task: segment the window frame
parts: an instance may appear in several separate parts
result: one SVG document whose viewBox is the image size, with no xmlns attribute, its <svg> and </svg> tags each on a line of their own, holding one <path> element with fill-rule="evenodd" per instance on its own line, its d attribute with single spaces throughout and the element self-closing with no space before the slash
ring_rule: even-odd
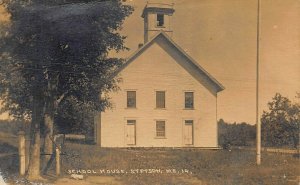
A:
<svg viewBox="0 0 300 185">
<path fill-rule="evenodd" d="M 164 90 L 155 90 L 155 109 L 166 109 L 166 91 Z M 158 104 L 159 100 L 158 102 L 158 93 L 162 93 L 162 91 L 164 95 L 163 98 L 163 107 L 159 107 Z"/>
<path fill-rule="evenodd" d="M 166 120 L 155 120 L 155 138 L 158 139 L 166 139 Z M 163 129 L 165 130 L 161 131 L 158 131 L 158 125 L 159 123 L 163 123 Z M 159 135 L 158 132 L 162 132 L 163 134 L 164 135 Z"/>
<path fill-rule="evenodd" d="M 126 90 L 126 108 L 131 109 L 136 109 L 137 107 L 137 91 L 135 90 Z M 135 93 L 134 96 L 134 105 L 133 106 L 129 106 L 129 92 L 134 92 Z"/>
<path fill-rule="evenodd" d="M 184 109 L 192 110 L 195 109 L 195 98 L 194 93 L 195 95 L 194 91 L 184 91 Z M 191 93 L 192 95 L 192 106 L 191 107 L 187 107 L 187 97 L 188 99 L 187 95 L 186 97 L 187 93 Z"/>
<path fill-rule="evenodd" d="M 128 125 L 136 125 L 136 121 L 137 123 L 136 119 L 126 119 L 127 126 Z"/>
<path fill-rule="evenodd" d="M 185 125 L 193 125 L 194 124 L 194 120 L 192 119 L 185 119 L 184 121 Z"/>
</svg>

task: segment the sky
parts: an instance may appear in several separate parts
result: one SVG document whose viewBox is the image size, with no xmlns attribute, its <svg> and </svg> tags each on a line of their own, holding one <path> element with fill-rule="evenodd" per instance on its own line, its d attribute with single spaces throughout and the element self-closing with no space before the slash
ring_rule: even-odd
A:
<svg viewBox="0 0 300 185">
<path fill-rule="evenodd" d="M 225 86 L 225 90 L 218 94 L 218 119 L 221 118 L 228 122 L 246 122 L 251 124 L 255 124 L 256 66 L 256 38 L 257 0 L 148 0 L 152 2 L 174 3 L 175 12 L 172 19 L 173 34 L 172 39 L 203 67 L 207 71 Z M 263 110 L 267 110 L 267 104 L 277 92 L 287 97 L 293 101 L 300 101 L 295 98 L 296 92 L 300 92 L 300 44 L 299 35 L 300 31 L 299 24 L 299 12 L 300 0 L 261 0 L 260 33 L 260 61 L 259 111 L 261 115 Z M 143 20 L 141 17 L 142 11 L 146 4 L 147 0 L 126 0 L 125 3 L 133 6 L 135 10 L 131 16 L 125 20 L 121 33 L 127 36 L 125 44 L 131 50 L 116 55 L 125 58 L 137 50 L 139 43 L 143 43 Z M 7 115 L 3 115 L 0 118 L 5 119 Z"/>
</svg>

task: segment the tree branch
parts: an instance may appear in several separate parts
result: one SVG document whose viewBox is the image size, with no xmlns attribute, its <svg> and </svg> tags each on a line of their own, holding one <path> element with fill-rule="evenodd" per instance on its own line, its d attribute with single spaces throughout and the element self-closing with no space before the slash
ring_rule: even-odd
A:
<svg viewBox="0 0 300 185">
<path fill-rule="evenodd" d="M 70 91 L 66 91 L 66 92 L 59 96 L 59 98 L 55 101 L 55 105 L 58 106 L 60 102 L 64 99 L 69 92 Z"/>
</svg>

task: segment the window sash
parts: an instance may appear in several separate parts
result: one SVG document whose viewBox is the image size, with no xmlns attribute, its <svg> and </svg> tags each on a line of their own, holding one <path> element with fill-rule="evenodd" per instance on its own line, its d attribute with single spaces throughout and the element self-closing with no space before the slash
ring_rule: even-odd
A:
<svg viewBox="0 0 300 185">
<path fill-rule="evenodd" d="M 159 137 L 165 137 L 165 121 L 156 121 L 156 136 Z"/>
<path fill-rule="evenodd" d="M 156 91 L 156 108 L 165 108 L 165 91 Z"/>
<path fill-rule="evenodd" d="M 192 92 L 185 92 L 185 108 L 194 108 L 194 93 Z"/>
<path fill-rule="evenodd" d="M 127 91 L 127 107 L 130 108 L 136 108 L 136 91 Z"/>
</svg>

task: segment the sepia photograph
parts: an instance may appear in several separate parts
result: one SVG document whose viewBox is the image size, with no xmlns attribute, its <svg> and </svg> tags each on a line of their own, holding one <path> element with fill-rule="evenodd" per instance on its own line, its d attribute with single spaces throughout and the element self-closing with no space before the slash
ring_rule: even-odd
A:
<svg viewBox="0 0 300 185">
<path fill-rule="evenodd" d="M 0 0 L 0 185 L 300 185 L 300 49 L 299 0 L 84 0 Z"/>
</svg>

